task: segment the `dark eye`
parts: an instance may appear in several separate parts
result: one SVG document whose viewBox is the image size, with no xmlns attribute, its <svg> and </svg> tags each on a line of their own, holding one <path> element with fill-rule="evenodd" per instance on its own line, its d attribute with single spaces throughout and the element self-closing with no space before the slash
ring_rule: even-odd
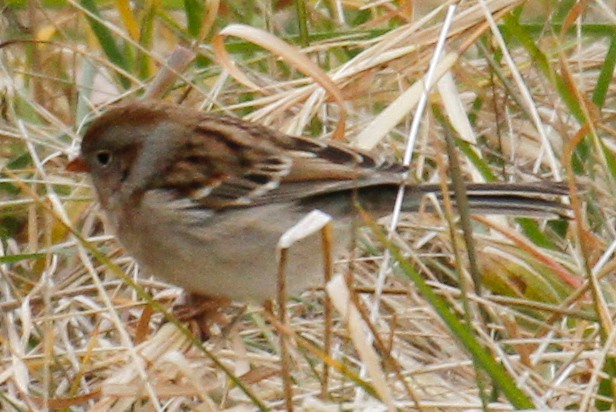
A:
<svg viewBox="0 0 616 412">
<path fill-rule="evenodd" d="M 107 167 L 111 162 L 112 158 L 112 155 L 110 151 L 105 150 L 101 150 L 96 153 L 95 157 L 100 166 Z"/>
</svg>

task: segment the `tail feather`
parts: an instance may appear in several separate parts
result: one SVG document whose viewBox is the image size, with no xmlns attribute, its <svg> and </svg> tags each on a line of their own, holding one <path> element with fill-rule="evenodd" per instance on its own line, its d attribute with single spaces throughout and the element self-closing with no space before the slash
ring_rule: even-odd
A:
<svg viewBox="0 0 616 412">
<path fill-rule="evenodd" d="M 473 183 L 465 186 L 472 214 L 493 214 L 519 216 L 553 218 L 571 218 L 571 210 L 561 197 L 568 195 L 567 183 L 562 182 L 515 183 Z M 400 185 L 393 183 L 382 183 L 332 192 L 307 197 L 298 202 L 298 206 L 308 210 L 319 209 L 336 217 L 353 216 L 357 204 L 376 217 L 391 214 Z M 438 204 L 442 204 L 441 186 L 437 184 L 413 184 L 406 187 L 402 209 L 406 212 L 415 212 L 419 210 L 434 210 L 435 203 L 429 201 L 428 195 L 434 196 Z M 455 199 L 452 186 L 449 186 L 452 201 L 455 208 Z M 333 198 L 339 196 L 338 202 Z"/>
<path fill-rule="evenodd" d="M 568 187 L 566 182 L 540 182 L 536 183 L 522 183 L 518 184 L 506 183 L 474 183 L 466 186 L 466 192 L 472 214 L 490 214 L 552 218 L 558 217 L 571 218 L 571 211 L 568 205 L 562 201 L 562 197 L 568 195 Z M 424 194 L 433 194 L 442 203 L 441 186 L 431 184 L 415 186 Z M 449 187 L 452 197 L 452 202 L 455 207 L 455 198 L 453 194 L 453 189 Z"/>
</svg>

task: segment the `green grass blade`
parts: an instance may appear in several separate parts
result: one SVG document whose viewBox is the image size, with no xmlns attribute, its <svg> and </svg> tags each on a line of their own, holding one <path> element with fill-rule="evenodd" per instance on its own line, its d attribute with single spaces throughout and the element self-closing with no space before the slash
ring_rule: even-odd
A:
<svg viewBox="0 0 616 412">
<path fill-rule="evenodd" d="M 543 74 L 556 88 L 570 111 L 581 124 L 585 123 L 585 117 L 576 96 L 569 92 L 565 79 L 555 71 L 553 66 L 545 54 L 537 45 L 536 39 L 532 37 L 528 31 L 523 28 L 519 21 L 513 14 L 509 14 L 504 20 L 503 29 L 508 34 L 510 39 L 514 39 L 522 45 L 530 55 L 534 64 Z"/>
<path fill-rule="evenodd" d="M 28 260 L 32 260 L 41 259 L 47 255 L 44 253 L 31 253 L 29 254 L 19 254 L 3 256 L 0 256 L 0 264 L 12 264 L 17 263 L 21 261 Z"/>
<path fill-rule="evenodd" d="M 188 30 L 189 34 L 194 38 L 198 38 L 200 34 L 202 26 L 204 14 L 204 2 L 201 0 L 184 0 L 184 8 L 187 20 Z"/>
<path fill-rule="evenodd" d="M 616 29 L 613 29 L 611 39 L 610 46 L 605 57 L 597 82 L 595 89 L 592 96 L 592 100 L 598 107 L 602 107 L 605 103 L 606 97 L 614 75 L 614 70 L 616 66 Z"/>
<path fill-rule="evenodd" d="M 400 265 L 402 272 L 413 282 L 420 293 L 430 304 L 438 314 L 451 332 L 471 355 L 478 367 L 486 371 L 498 388 L 515 408 L 528 409 L 535 408 L 532 400 L 519 388 L 515 381 L 509 374 L 501 363 L 494 359 L 493 355 L 481 344 L 466 324 L 461 322 L 444 299 L 437 295 L 424 279 L 404 257 L 400 251 L 375 223 L 371 221 L 369 223 L 373 232 L 391 253 L 396 262 Z"/>
<path fill-rule="evenodd" d="M 129 72 L 131 71 L 127 60 L 114 39 L 115 37 L 107 27 L 98 20 L 103 20 L 99 10 L 94 0 L 81 0 L 80 5 L 99 19 L 87 15 L 86 17 L 94 34 L 97 38 L 102 49 L 110 61 L 125 71 Z M 120 75 L 119 80 L 121 84 L 124 88 L 129 88 L 131 84 L 130 80 L 125 77 Z"/>
</svg>

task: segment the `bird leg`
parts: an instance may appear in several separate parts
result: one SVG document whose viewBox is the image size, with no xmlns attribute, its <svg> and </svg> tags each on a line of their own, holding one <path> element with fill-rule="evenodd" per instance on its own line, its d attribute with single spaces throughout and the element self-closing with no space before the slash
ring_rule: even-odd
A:
<svg viewBox="0 0 616 412">
<path fill-rule="evenodd" d="M 231 303 L 230 299 L 222 297 L 207 296 L 195 294 L 186 294 L 183 303 L 174 306 L 173 314 L 178 320 L 189 322 L 190 328 L 196 335 L 201 337 L 204 341 L 209 339 L 212 335 L 211 330 L 211 326 L 217 323 L 225 323 L 223 316 L 223 310 L 228 307 Z"/>
</svg>

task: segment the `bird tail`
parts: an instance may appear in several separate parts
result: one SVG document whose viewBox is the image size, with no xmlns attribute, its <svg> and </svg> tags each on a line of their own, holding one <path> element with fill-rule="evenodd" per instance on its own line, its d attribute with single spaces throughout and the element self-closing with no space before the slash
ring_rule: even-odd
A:
<svg viewBox="0 0 616 412">
<path fill-rule="evenodd" d="M 550 218 L 571 218 L 571 209 L 563 200 L 563 196 L 568 196 L 568 186 L 566 182 L 538 182 L 536 183 L 472 183 L 465 186 L 466 193 L 471 213 L 488 215 L 490 214 Z M 434 202 L 426 201 L 428 195 L 434 196 L 438 204 L 442 204 L 443 196 L 440 184 L 422 184 L 407 187 L 410 192 L 403 203 L 403 211 L 416 211 L 423 207 L 429 210 L 436 208 Z M 457 206 L 452 186 L 448 186 L 453 206 Z"/>
<path fill-rule="evenodd" d="M 564 182 L 539 182 L 535 183 L 472 183 L 465 186 L 471 214 L 491 214 L 551 218 L 571 218 L 571 211 L 563 197 L 568 195 L 568 185 Z M 381 217 L 392 213 L 400 185 L 392 182 L 376 182 L 374 183 L 334 192 L 329 191 L 318 195 L 306 197 L 298 202 L 298 206 L 307 210 L 318 209 L 338 218 L 355 215 L 358 206 L 375 217 Z M 433 211 L 442 206 L 443 196 L 440 184 L 410 184 L 405 187 L 404 199 L 401 207 L 404 212 Z M 448 186 L 453 206 L 457 206 L 452 186 Z M 436 202 L 430 202 L 429 196 L 433 196 Z"/>
</svg>

